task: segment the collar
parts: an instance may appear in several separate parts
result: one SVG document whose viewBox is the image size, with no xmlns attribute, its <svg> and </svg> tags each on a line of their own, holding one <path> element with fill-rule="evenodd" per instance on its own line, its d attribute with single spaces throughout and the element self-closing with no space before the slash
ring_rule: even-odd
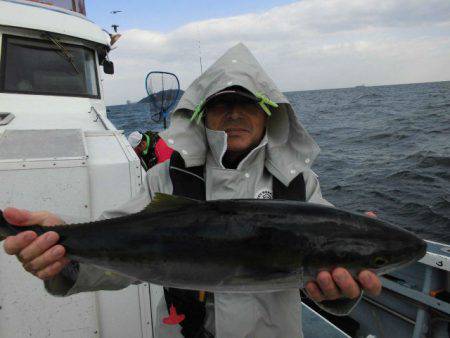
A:
<svg viewBox="0 0 450 338">
<path fill-rule="evenodd" d="M 217 131 L 209 129 L 205 127 L 206 132 L 206 136 L 209 147 L 209 151 L 214 161 L 215 165 L 223 169 L 227 169 L 223 166 L 222 161 L 223 157 L 227 149 L 227 136 L 226 132 L 222 131 Z M 239 164 L 235 170 L 239 170 L 248 167 L 254 160 L 260 152 L 261 150 L 265 148 L 268 142 L 267 134 L 265 134 L 259 145 L 250 151 L 247 155 Z"/>
</svg>

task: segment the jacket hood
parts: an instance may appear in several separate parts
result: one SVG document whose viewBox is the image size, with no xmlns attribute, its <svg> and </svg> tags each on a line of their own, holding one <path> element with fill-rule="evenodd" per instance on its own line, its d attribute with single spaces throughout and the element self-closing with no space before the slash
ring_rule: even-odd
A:
<svg viewBox="0 0 450 338">
<path fill-rule="evenodd" d="M 159 134 L 171 148 L 179 152 L 183 158 L 187 167 L 204 165 L 208 148 L 205 127 L 202 120 L 198 123 L 189 121 L 193 112 L 198 105 L 212 95 L 229 87 L 240 86 L 254 94 L 261 93 L 274 102 L 278 103 L 278 108 L 270 107 L 271 115 L 268 120 L 265 165 L 269 172 L 286 185 L 301 172 L 312 165 L 320 150 L 316 143 L 300 123 L 290 103 L 265 72 L 246 46 L 242 44 L 238 44 L 230 49 L 188 87 L 171 116 L 171 123 L 168 129 Z"/>
</svg>

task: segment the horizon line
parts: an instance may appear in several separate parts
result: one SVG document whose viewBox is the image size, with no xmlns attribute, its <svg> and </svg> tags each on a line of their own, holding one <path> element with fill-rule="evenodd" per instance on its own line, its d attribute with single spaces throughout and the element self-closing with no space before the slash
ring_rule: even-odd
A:
<svg viewBox="0 0 450 338">
<path fill-rule="evenodd" d="M 362 88 L 392 86 L 410 85 L 423 84 L 433 83 L 450 82 L 450 78 L 449 80 L 431 81 L 422 82 L 404 83 L 387 84 L 377 85 L 370 85 L 362 84 L 353 86 L 345 87 L 320 88 L 316 89 L 291 90 L 287 91 L 280 91 L 283 93 L 306 92 L 313 91 L 336 90 L 347 89 L 351 89 L 360 87 Z M 134 102 L 130 100 L 126 100 L 125 103 L 120 104 L 116 104 L 106 105 L 106 107 L 120 106 L 124 105 L 128 105 L 127 101 L 131 101 L 130 102 L 129 104 L 137 104 L 140 102 Z M 149 96 L 146 96 L 140 99 L 140 100 L 144 99 Z M 185 91 L 184 89 L 181 90 Z"/>
</svg>

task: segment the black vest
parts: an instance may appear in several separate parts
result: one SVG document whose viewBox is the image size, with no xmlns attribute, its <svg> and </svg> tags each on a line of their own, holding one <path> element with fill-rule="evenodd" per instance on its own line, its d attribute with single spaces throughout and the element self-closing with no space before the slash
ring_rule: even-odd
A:
<svg viewBox="0 0 450 338">
<path fill-rule="evenodd" d="M 195 291 L 172 288 L 164 288 L 165 298 L 168 310 L 173 303 L 178 313 L 184 314 L 185 318 L 180 324 L 182 328 L 181 332 L 185 338 L 201 338 L 212 337 L 209 333 L 204 330 L 203 325 L 205 319 L 206 311 L 204 302 L 200 301 L 199 292 Z M 184 160 L 178 152 L 173 152 L 170 161 L 169 173 L 173 188 L 173 195 L 181 196 L 201 200 L 206 200 L 205 183 L 203 176 L 204 170 L 204 166 L 186 168 Z M 302 173 L 295 178 L 291 182 L 287 187 L 275 177 L 273 177 L 273 198 L 278 199 L 302 201 L 306 200 L 305 182 Z"/>
</svg>

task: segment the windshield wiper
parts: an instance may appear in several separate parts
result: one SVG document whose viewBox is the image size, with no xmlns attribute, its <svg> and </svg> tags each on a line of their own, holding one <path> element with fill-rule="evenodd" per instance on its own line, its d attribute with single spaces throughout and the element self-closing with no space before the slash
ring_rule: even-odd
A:
<svg viewBox="0 0 450 338">
<path fill-rule="evenodd" d="M 68 49 L 62 45 L 60 41 L 59 41 L 49 33 L 45 33 L 42 35 L 46 38 L 56 46 L 59 50 L 59 55 L 61 55 L 66 61 L 70 63 L 78 75 L 80 72 L 76 66 L 74 62 L 74 59 L 72 55 Z"/>
</svg>

